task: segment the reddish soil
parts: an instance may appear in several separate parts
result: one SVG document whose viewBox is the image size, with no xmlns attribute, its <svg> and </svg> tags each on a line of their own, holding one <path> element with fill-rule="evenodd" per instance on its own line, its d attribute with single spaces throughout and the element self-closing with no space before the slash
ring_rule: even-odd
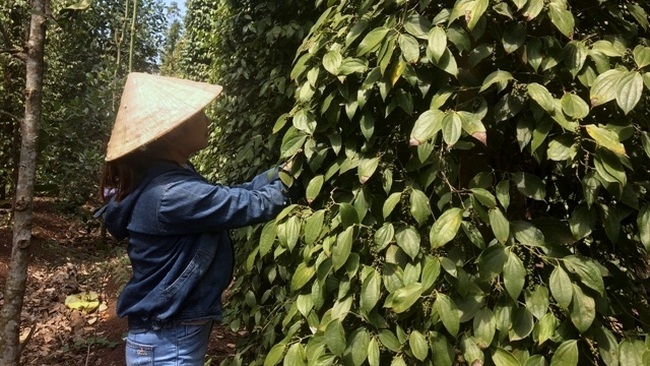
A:
<svg viewBox="0 0 650 366">
<path fill-rule="evenodd" d="M 35 200 L 27 289 L 25 294 L 21 322 L 21 341 L 25 342 L 21 363 L 25 365 L 90 365 L 103 366 L 124 365 L 124 344 L 122 339 L 127 331 L 126 320 L 115 316 L 115 304 L 119 291 L 128 278 L 130 270 L 123 243 L 117 243 L 108 237 L 103 240 L 98 220 L 91 219 L 91 208 L 79 209 L 85 214 L 72 216 L 61 213 L 52 199 L 39 198 Z M 212 365 L 216 365 L 235 352 L 236 334 L 219 324 L 214 328 L 208 353 Z M 12 238 L 12 229 L 8 222 L 8 210 L 0 210 L 0 306 L 3 302 L 4 290 L 10 261 Z M 85 291 L 95 291 L 99 296 L 100 306 L 92 311 L 71 309 L 64 304 L 67 297 Z"/>
</svg>

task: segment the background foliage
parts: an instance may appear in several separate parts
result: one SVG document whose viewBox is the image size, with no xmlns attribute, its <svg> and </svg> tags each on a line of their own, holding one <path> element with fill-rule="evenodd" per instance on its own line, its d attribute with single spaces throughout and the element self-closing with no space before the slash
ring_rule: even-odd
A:
<svg viewBox="0 0 650 366">
<path fill-rule="evenodd" d="M 623 1 L 520 0 L 499 2 L 485 0 L 433 1 L 378 0 L 344 1 L 315 2 L 321 13 L 299 48 L 291 73 L 294 104 L 275 124 L 267 146 L 285 158 L 295 157 L 299 178 L 306 187 L 306 202 L 289 207 L 273 222 L 253 231 L 240 252 L 241 268 L 232 291 L 230 320 L 233 327 L 245 326 L 249 334 L 232 364 L 451 365 L 457 363 L 497 365 L 642 365 L 650 362 L 647 251 L 650 246 L 648 195 L 648 99 L 650 51 L 647 45 L 647 4 Z M 256 167 L 261 150 L 252 135 L 270 136 L 269 125 L 231 121 L 245 115 L 226 108 L 218 112 L 230 120 L 222 125 L 236 153 L 227 153 L 219 172 L 239 171 L 249 178 L 248 163 Z M 212 71 L 221 78 L 248 79 L 239 57 L 229 58 L 231 50 L 223 48 Z M 212 154 L 230 151 L 215 143 Z"/>
<path fill-rule="evenodd" d="M 24 111 L 21 91 L 24 86 L 25 72 L 24 63 L 12 55 L 18 50 L 15 43 L 20 42 L 25 36 L 25 29 L 27 29 L 28 19 L 27 5 L 25 1 L 10 1 L 0 4 L 0 21 L 3 25 L 2 29 L 1 48 L 6 49 L 14 49 L 14 52 L 0 52 L 0 72 L 2 79 L 0 86 L 0 141 L 0 201 L 8 198 L 15 180 L 13 168 L 18 159 L 19 137 L 19 119 Z"/>
<path fill-rule="evenodd" d="M 204 150 L 195 163 L 210 178 L 230 182 L 252 178 L 258 171 L 278 161 L 277 136 L 269 133 L 275 120 L 284 112 L 290 109 L 295 88 L 290 81 L 289 75 L 295 52 L 315 17 L 312 4 L 299 1 L 278 1 L 274 2 L 222 0 L 218 2 L 194 0 L 188 3 L 183 42 L 179 64 L 183 76 L 211 81 L 224 86 L 224 91 L 215 104 L 212 115 L 214 130 L 209 148 Z"/>
<path fill-rule="evenodd" d="M 103 155 L 125 76 L 128 71 L 128 60 L 130 52 L 130 24 L 134 2 L 125 0 L 103 0 L 90 2 L 51 1 L 51 17 L 47 35 L 43 115 L 42 131 L 39 137 L 39 157 L 36 189 L 57 196 L 72 209 L 97 194 L 97 180 L 103 161 Z M 0 53 L 3 81 L 3 103 L 0 115 L 2 135 L 0 141 L 0 174 L 5 191 L 10 190 L 13 172 L 17 163 L 15 150 L 19 145 L 18 122 L 23 110 L 24 64 L 9 53 Z M 157 70 L 167 24 L 161 0 L 144 0 L 137 2 L 138 23 L 134 33 L 133 66 L 134 71 L 151 72 Z M 7 45 L 9 39 L 15 48 L 22 49 L 29 20 L 28 12 L 29 4 L 23 1 L 11 1 L 1 6 L 7 9 L 0 16 L 9 18 L 2 28 L 8 31 L 2 42 Z"/>
</svg>

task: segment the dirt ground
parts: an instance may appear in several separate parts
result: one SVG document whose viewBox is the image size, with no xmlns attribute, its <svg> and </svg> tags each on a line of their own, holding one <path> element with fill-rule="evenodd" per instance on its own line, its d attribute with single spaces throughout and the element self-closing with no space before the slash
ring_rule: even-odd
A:
<svg viewBox="0 0 650 366">
<path fill-rule="evenodd" d="M 21 319 L 21 340 L 24 344 L 21 360 L 22 365 L 44 365 L 53 366 L 88 365 L 103 366 L 124 365 L 124 337 L 127 330 L 126 320 L 115 316 L 115 305 L 120 288 L 128 279 L 130 270 L 123 243 L 117 243 L 108 237 L 103 241 L 98 221 L 91 219 L 85 220 L 61 213 L 55 201 L 45 198 L 35 199 L 29 274 Z M 216 365 L 235 352 L 236 334 L 218 324 L 213 331 L 207 359 L 211 365 Z M 3 302 L 4 290 L 9 266 L 12 241 L 12 227 L 7 225 L 8 209 L 0 209 L 0 306 Z M 70 309 L 65 303 L 67 297 L 84 292 L 96 292 L 100 305 L 91 311 Z M 91 207 L 85 211 L 90 219 Z"/>
</svg>

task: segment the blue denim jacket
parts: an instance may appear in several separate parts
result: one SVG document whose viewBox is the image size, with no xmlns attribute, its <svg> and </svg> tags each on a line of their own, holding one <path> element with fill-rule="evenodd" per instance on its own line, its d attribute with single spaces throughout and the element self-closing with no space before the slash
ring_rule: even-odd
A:
<svg viewBox="0 0 650 366">
<path fill-rule="evenodd" d="M 131 326 L 159 327 L 172 322 L 193 319 L 218 319 L 221 315 L 221 295 L 231 281 L 233 265 L 233 250 L 227 230 L 266 221 L 275 217 L 288 202 L 288 194 L 275 169 L 261 174 L 248 183 L 232 187 L 211 184 L 193 170 L 183 168 L 168 162 L 159 162 L 148 171 L 136 190 L 119 202 L 111 200 L 106 208 L 105 221 L 108 231 L 119 240 L 128 237 L 128 253 L 133 269 L 133 276 L 120 294 L 117 305 L 117 312 L 120 317 L 128 316 Z"/>
</svg>

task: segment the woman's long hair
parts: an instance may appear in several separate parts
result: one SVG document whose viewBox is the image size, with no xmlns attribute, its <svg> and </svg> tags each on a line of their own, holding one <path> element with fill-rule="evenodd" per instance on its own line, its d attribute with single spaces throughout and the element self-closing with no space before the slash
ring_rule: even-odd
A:
<svg viewBox="0 0 650 366">
<path fill-rule="evenodd" d="M 154 162 L 161 160 L 169 142 L 164 138 L 155 141 L 145 147 L 132 152 L 115 160 L 111 161 L 105 163 L 100 180 L 100 196 L 103 201 L 109 201 L 113 196 L 118 203 L 129 194 L 135 190 L 140 183 L 148 169 L 152 166 Z"/>
</svg>

